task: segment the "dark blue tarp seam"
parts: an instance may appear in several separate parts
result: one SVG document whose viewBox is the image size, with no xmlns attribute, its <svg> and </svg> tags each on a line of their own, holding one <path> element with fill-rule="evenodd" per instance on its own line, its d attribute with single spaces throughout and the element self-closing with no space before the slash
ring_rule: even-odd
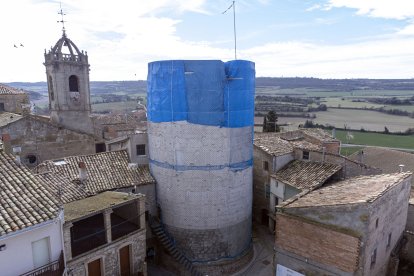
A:
<svg viewBox="0 0 414 276">
<path fill-rule="evenodd" d="M 160 162 L 155 160 L 149 159 L 150 163 L 160 167 L 174 170 L 179 171 L 198 170 L 209 171 L 218 170 L 222 170 L 226 168 L 230 168 L 232 170 L 243 170 L 253 166 L 253 159 L 236 163 L 227 164 L 221 165 L 210 165 L 196 166 L 180 165 L 176 165 L 170 164 L 166 162 Z"/>
</svg>

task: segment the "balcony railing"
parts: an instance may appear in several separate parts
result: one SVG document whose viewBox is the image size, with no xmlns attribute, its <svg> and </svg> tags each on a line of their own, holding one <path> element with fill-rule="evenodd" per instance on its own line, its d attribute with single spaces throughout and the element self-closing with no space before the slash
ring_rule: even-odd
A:
<svg viewBox="0 0 414 276">
<path fill-rule="evenodd" d="M 62 276 L 64 269 L 64 264 L 63 253 L 62 251 L 58 260 L 50 263 L 41 267 L 35 269 L 21 275 L 22 276 Z"/>
</svg>

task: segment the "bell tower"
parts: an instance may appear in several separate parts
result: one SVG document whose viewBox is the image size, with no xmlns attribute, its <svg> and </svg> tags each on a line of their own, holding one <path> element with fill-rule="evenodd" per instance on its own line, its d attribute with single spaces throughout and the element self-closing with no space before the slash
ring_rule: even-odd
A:
<svg viewBox="0 0 414 276">
<path fill-rule="evenodd" d="M 81 51 L 78 48 L 67 36 L 64 29 L 62 37 L 58 40 L 54 47 L 44 54 L 48 88 L 50 115 L 51 120 L 69 129 L 76 130 L 92 134 L 93 132 L 92 122 L 90 116 L 91 109 L 90 100 L 89 70 L 88 57 L 87 52 Z"/>
</svg>

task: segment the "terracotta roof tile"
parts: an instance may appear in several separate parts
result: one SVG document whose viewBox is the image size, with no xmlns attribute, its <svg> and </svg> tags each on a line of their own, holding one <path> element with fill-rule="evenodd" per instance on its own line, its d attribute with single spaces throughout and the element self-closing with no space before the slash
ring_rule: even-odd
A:
<svg viewBox="0 0 414 276">
<path fill-rule="evenodd" d="M 338 182 L 334 184 L 320 188 L 288 202 L 284 207 L 287 208 L 321 206 L 325 206 L 351 204 L 363 203 L 368 202 L 372 202 L 380 196 L 387 190 L 403 181 L 412 177 L 412 173 L 408 172 L 402 172 L 404 173 L 387 174 L 368 176 L 361 176 Z"/>
<path fill-rule="evenodd" d="M 23 94 L 27 94 L 24 90 L 11 87 L 7 85 L 3 84 L 0 83 L 0 95 L 8 95 Z"/>
<path fill-rule="evenodd" d="M 277 180 L 301 190 L 308 189 L 321 185 L 329 178 L 336 173 L 341 169 L 340 165 L 326 163 L 314 162 L 309 162 L 296 160 L 291 162 L 285 166 L 275 174 L 271 175 L 277 179 Z"/>
<path fill-rule="evenodd" d="M 43 183 L 30 172 L 25 166 L 16 164 L 13 157 L 0 151 L 0 236 L 55 218 L 58 213 L 58 201 L 45 187 Z"/>
<path fill-rule="evenodd" d="M 150 174 L 148 166 L 138 166 L 140 167 L 129 166 L 129 158 L 126 150 L 116 151 L 106 152 L 89 155 L 67 157 L 57 160 L 49 160 L 44 162 L 37 166 L 34 170 L 40 173 L 39 177 L 46 180 L 46 183 L 57 193 L 56 189 L 60 186 L 59 177 L 67 177 L 65 191 L 66 195 L 62 197 L 63 202 L 68 202 L 104 191 L 137 185 L 141 185 L 155 182 L 154 178 Z M 79 181 L 79 162 L 85 162 L 87 174 L 87 179 L 83 181 Z M 55 176 L 45 175 L 41 175 L 44 173 L 53 173 Z"/>
</svg>

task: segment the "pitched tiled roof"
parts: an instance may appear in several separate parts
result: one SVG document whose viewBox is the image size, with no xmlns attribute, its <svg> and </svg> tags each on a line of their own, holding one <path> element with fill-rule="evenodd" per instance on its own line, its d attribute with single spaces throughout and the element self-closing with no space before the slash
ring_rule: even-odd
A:
<svg viewBox="0 0 414 276">
<path fill-rule="evenodd" d="M 326 142 L 333 141 L 340 141 L 336 139 L 330 134 L 330 133 L 322 129 L 318 128 L 303 128 L 299 130 L 304 133 L 306 135 L 308 135 L 320 141 Z"/>
<path fill-rule="evenodd" d="M 367 147 L 363 149 L 363 155 L 362 160 L 364 164 L 381 169 L 385 173 L 394 173 L 399 171 L 399 165 L 402 164 L 404 165 L 404 171 L 410 171 L 414 172 L 414 153 L 409 153 L 390 149 L 374 147 Z M 360 157 L 359 152 L 357 152 L 348 157 L 353 160 L 360 161 Z"/>
<path fill-rule="evenodd" d="M 44 187 L 43 183 L 32 174 L 26 167 L 17 165 L 14 160 L 14 157 L 6 154 L 0 151 L 0 236 L 38 224 L 52 219 L 56 217 L 59 209 L 57 199 Z"/>
<path fill-rule="evenodd" d="M 50 172 L 67 178 L 72 182 L 72 186 L 68 186 L 67 193 L 72 193 L 66 197 L 68 201 L 78 198 L 77 193 L 84 191 L 86 196 L 104 191 L 137 185 L 141 185 L 155 182 L 149 171 L 148 166 L 138 166 L 140 167 L 129 166 L 129 158 L 126 150 L 106 152 L 89 155 L 67 157 L 57 160 L 49 160 L 42 163 L 34 169 L 40 173 Z M 85 162 L 87 174 L 87 179 L 82 182 L 79 179 L 79 162 Z M 84 186 L 81 188 L 75 188 L 73 185 Z M 48 183 L 58 180 L 52 179 Z M 51 185 L 56 188 L 59 185 Z"/>
<path fill-rule="evenodd" d="M 293 152 L 293 148 L 291 144 L 287 141 L 284 140 L 279 137 L 278 133 L 255 133 L 255 137 L 253 142 L 255 146 L 272 155 L 277 156 L 288 154 Z"/>
<path fill-rule="evenodd" d="M 56 198 L 64 204 L 68 202 L 76 201 L 95 194 L 91 191 L 89 191 L 85 185 L 81 185 L 76 181 L 72 181 L 68 178 L 64 176 L 57 173 L 48 172 L 41 173 L 34 175 L 46 184 L 46 186 L 53 195 Z"/>
<path fill-rule="evenodd" d="M 0 112 L 0 127 L 3 127 L 9 124 L 19 120 L 23 118 L 24 117 L 18 114 L 6 112 Z"/>
<path fill-rule="evenodd" d="M 308 189 L 322 185 L 324 182 L 341 169 L 340 165 L 326 163 L 314 162 L 309 162 L 297 160 L 291 162 L 285 166 L 275 174 L 273 175 L 277 180 L 301 190 Z"/>
<path fill-rule="evenodd" d="M 365 176 L 357 177 L 346 180 L 318 189 L 287 202 L 287 204 L 283 206 L 289 208 L 301 207 L 324 206 L 338 205 L 363 203 L 368 202 L 372 202 L 388 190 L 406 179 L 411 178 L 412 174 L 409 172 L 403 172 L 405 173 L 386 174 L 370 176 Z"/>
<path fill-rule="evenodd" d="M 26 94 L 26 92 L 24 90 L 11 87 L 7 85 L 3 84 L 0 83 L 0 95 L 5 95 L 22 94 Z"/>
<path fill-rule="evenodd" d="M 254 145 L 260 148 L 266 152 L 272 155 L 277 156 L 286 154 L 292 152 L 294 148 L 305 150 L 314 151 L 323 151 L 322 142 L 328 142 L 339 141 L 333 138 L 330 134 L 325 131 L 321 129 L 315 129 L 301 129 L 293 131 L 284 132 L 276 133 L 264 133 L 256 132 L 255 134 Z"/>
</svg>

